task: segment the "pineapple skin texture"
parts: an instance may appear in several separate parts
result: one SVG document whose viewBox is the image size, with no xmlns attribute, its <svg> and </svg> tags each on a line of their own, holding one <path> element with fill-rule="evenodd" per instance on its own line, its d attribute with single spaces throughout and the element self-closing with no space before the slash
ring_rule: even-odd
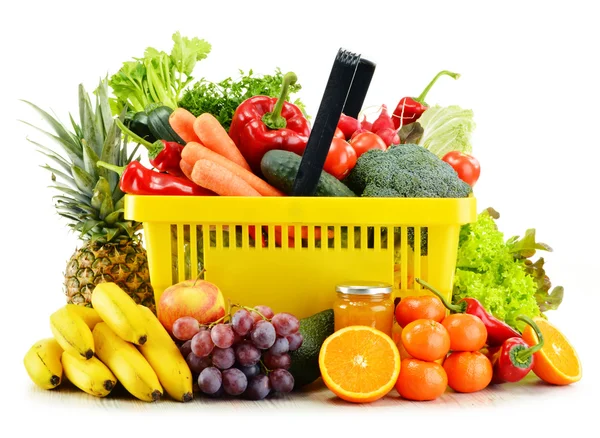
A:
<svg viewBox="0 0 600 438">
<path fill-rule="evenodd" d="M 146 251 L 141 244 L 130 240 L 125 240 L 115 243 L 93 243 L 88 240 L 77 250 L 68 261 L 65 276 L 65 292 L 67 299 L 67 303 L 92 307 L 91 300 L 92 292 L 96 285 L 102 282 L 114 282 L 127 292 L 136 302 L 149 308 L 156 314 L 154 293 L 150 280 Z"/>
</svg>

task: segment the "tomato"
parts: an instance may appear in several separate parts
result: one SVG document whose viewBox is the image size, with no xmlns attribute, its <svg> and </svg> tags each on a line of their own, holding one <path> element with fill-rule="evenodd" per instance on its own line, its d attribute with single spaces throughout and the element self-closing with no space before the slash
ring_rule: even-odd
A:
<svg viewBox="0 0 600 438">
<path fill-rule="evenodd" d="M 356 164 L 357 156 L 352 146 L 346 141 L 340 138 L 333 138 L 324 166 L 324 170 L 339 180 L 343 179 L 354 167 Z"/>
<path fill-rule="evenodd" d="M 386 150 L 387 146 L 381 137 L 376 134 L 372 132 L 367 131 L 361 133 L 357 135 L 351 140 L 351 144 L 354 149 L 356 153 L 357 158 L 365 152 L 371 149 L 377 149 Z"/>
<path fill-rule="evenodd" d="M 346 137 L 343 131 L 338 127 L 337 127 L 334 134 L 334 138 L 339 138 L 345 140 L 346 138 Z"/>
<path fill-rule="evenodd" d="M 457 173 L 460 179 L 461 179 L 468 184 L 473 187 L 479 178 L 480 174 L 480 165 L 477 159 L 470 155 L 457 151 L 450 151 L 441 159 L 451 165 Z"/>
</svg>

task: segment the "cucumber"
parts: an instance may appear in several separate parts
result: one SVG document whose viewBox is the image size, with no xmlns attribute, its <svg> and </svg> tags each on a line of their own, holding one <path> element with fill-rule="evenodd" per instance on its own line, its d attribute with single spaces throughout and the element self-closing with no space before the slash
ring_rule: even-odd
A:
<svg viewBox="0 0 600 438">
<path fill-rule="evenodd" d="M 289 195 L 292 193 L 294 182 L 300 166 L 301 156 L 289 151 L 277 150 L 271 150 L 264 155 L 261 161 L 261 170 L 264 176 L 269 183 L 280 190 Z M 320 176 L 315 195 L 329 197 L 356 197 L 355 193 L 351 191 L 348 187 L 327 172 L 323 171 Z"/>
<path fill-rule="evenodd" d="M 164 106 L 160 106 L 148 112 L 148 126 L 152 134 L 155 138 L 171 142 L 176 142 L 182 145 L 186 144 L 184 140 L 171 128 L 169 121 L 169 117 L 173 111 L 170 107 Z"/>
</svg>

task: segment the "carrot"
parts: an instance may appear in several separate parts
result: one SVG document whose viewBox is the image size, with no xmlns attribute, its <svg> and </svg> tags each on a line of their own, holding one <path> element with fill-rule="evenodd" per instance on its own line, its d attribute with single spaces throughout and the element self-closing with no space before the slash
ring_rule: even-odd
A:
<svg viewBox="0 0 600 438">
<path fill-rule="evenodd" d="M 193 165 L 189 163 L 182 159 L 180 162 L 180 168 L 186 177 L 191 180 L 191 176 L 193 169 Z"/>
<path fill-rule="evenodd" d="M 193 129 L 200 140 L 207 148 L 227 158 L 249 171 L 251 170 L 248 164 L 235 144 L 226 131 L 214 116 L 208 113 L 203 113 L 194 121 Z"/>
<path fill-rule="evenodd" d="M 288 248 L 294 248 L 295 227 L 289 225 L 288 230 Z M 282 230 L 280 226 L 276 226 L 274 229 L 275 235 L 275 241 L 278 246 L 281 246 L 282 242 Z M 317 240 L 321 240 L 322 233 L 320 227 L 315 227 L 314 232 L 314 238 Z M 301 229 L 301 238 L 304 240 L 308 239 L 308 227 L 304 226 Z M 327 238 L 330 239 L 334 238 L 334 234 L 333 230 L 328 230 L 327 234 Z"/>
<path fill-rule="evenodd" d="M 207 159 L 200 159 L 195 164 L 190 178 L 197 184 L 222 196 L 262 196 L 244 180 L 226 168 Z"/>
<path fill-rule="evenodd" d="M 184 161 L 190 166 L 200 159 L 206 159 L 211 161 L 228 169 L 246 182 L 263 196 L 284 196 L 285 194 L 272 186 L 254 174 L 230 160 L 200 144 L 195 142 L 188 142 L 182 151 L 182 161 Z M 182 168 L 184 172 L 186 171 Z"/>
<path fill-rule="evenodd" d="M 177 108 L 169 115 L 169 124 L 173 129 L 186 143 L 192 141 L 200 141 L 194 129 L 194 122 L 196 121 L 196 117 L 190 112 L 184 108 Z"/>
</svg>

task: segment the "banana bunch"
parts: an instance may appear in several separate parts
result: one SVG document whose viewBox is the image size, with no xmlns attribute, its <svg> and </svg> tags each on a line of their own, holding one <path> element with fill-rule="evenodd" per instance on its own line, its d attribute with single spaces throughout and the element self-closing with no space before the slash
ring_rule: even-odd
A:
<svg viewBox="0 0 600 438">
<path fill-rule="evenodd" d="M 119 381 L 127 391 L 140 400 L 150 402 L 159 400 L 165 391 L 174 400 L 185 402 L 193 399 L 191 371 L 174 341 L 151 310 L 137 303 L 115 283 L 99 283 L 92 293 L 92 308 L 70 304 L 65 305 L 50 316 L 50 328 L 54 337 L 39 340 L 25 353 L 24 364 L 27 372 L 33 382 L 43 389 L 53 389 L 60 385 L 64 377 L 84 392 L 99 397 L 107 397 Z"/>
</svg>

